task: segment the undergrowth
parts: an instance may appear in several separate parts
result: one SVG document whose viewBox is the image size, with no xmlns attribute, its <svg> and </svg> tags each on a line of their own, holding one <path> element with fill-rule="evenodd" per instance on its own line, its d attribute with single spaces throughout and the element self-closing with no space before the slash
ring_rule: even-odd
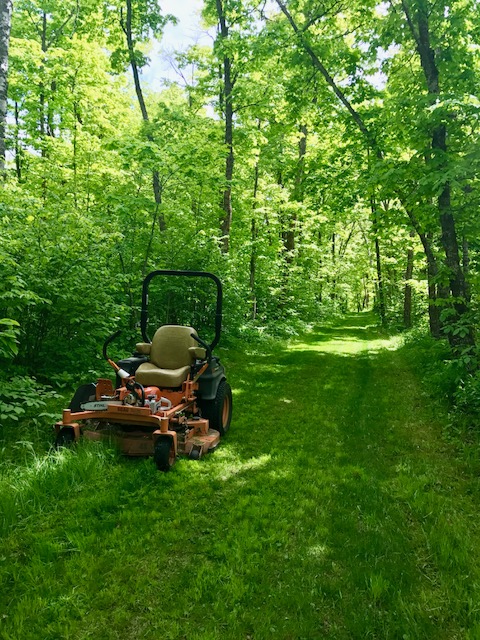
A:
<svg viewBox="0 0 480 640">
<path fill-rule="evenodd" d="M 434 339 L 424 330 L 412 330 L 405 336 L 405 352 L 411 363 L 418 371 L 426 388 L 432 396 L 445 402 L 450 413 L 452 423 L 463 424 L 480 429 L 480 360 L 477 347 L 467 347 L 461 350 L 459 354 L 454 355 L 446 339 Z"/>
</svg>

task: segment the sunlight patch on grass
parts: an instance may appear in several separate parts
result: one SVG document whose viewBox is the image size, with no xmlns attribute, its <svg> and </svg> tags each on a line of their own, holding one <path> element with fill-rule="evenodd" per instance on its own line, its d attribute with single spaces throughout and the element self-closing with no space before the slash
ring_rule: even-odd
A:
<svg viewBox="0 0 480 640">
<path fill-rule="evenodd" d="M 262 468 L 270 462 L 272 457 L 270 454 L 264 454 L 256 458 L 251 458 L 245 461 L 239 461 L 231 452 L 224 449 L 216 453 L 216 458 L 221 459 L 222 463 L 219 476 L 221 480 L 225 481 L 239 474 L 244 472 Z"/>
<path fill-rule="evenodd" d="M 357 338 L 334 338 L 324 342 L 296 342 L 288 347 L 289 350 L 306 351 L 312 351 L 322 353 L 334 353 L 338 355 L 355 355 L 364 352 L 368 352 L 371 354 L 375 354 L 383 350 L 394 351 L 400 348 L 403 343 L 403 339 L 400 335 L 387 338 L 381 338 L 374 340 L 365 340 Z"/>
<path fill-rule="evenodd" d="M 276 480 L 284 480 L 289 477 L 293 475 L 294 472 L 289 468 L 286 468 L 276 467 L 269 471 L 269 477 Z"/>
<path fill-rule="evenodd" d="M 310 556 L 317 558 L 320 558 L 325 557 L 329 550 L 327 546 L 322 544 L 318 544 L 310 547 L 307 551 L 307 555 Z"/>
</svg>

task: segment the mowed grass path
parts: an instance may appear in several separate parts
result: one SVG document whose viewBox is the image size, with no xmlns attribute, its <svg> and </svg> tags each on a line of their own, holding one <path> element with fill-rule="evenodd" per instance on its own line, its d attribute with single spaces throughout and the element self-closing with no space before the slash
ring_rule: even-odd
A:
<svg viewBox="0 0 480 640">
<path fill-rule="evenodd" d="M 231 353 L 225 358 L 236 404 L 231 431 L 216 454 L 198 462 L 180 460 L 169 475 L 156 472 L 150 460 L 126 460 L 99 446 L 81 446 L 77 451 L 33 457 L 29 465 L 5 472 L 0 485 L 0 507 L 3 511 L 2 543 L 0 549 L 0 638 L 8 640 L 84 639 L 291 640 L 326 638 L 431 639 L 480 638 L 480 584 L 479 477 L 444 438 L 445 416 L 425 393 L 403 354 L 399 339 L 382 336 L 369 315 L 351 316 L 336 326 L 320 328 L 296 343 L 265 353 Z"/>
</svg>

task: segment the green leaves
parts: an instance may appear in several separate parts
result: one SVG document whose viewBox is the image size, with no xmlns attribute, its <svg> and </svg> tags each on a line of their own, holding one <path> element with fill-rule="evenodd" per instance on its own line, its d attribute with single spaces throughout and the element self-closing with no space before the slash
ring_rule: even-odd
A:
<svg viewBox="0 0 480 640">
<path fill-rule="evenodd" d="M 19 323 L 16 321 L 8 318 L 0 319 L 0 358 L 14 356 L 18 354 L 18 349 Z"/>
</svg>

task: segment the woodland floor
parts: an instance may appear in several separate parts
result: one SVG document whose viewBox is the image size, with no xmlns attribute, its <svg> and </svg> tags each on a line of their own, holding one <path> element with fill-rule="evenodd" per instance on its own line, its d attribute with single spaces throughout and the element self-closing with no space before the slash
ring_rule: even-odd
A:
<svg viewBox="0 0 480 640">
<path fill-rule="evenodd" d="M 251 351 L 223 354 L 236 403 L 231 430 L 216 453 L 198 462 L 180 460 L 169 474 L 158 473 L 150 460 L 126 460 L 93 442 L 63 453 L 34 453 L 19 466 L 3 465 L 0 483 L 0 534 L 0 638 L 7 640 L 87 639 L 292 640 L 328 638 L 431 639 L 480 639 L 480 487 L 478 457 L 467 456 L 448 436 L 447 419 L 442 407 L 426 395 L 399 339 L 382 334 L 367 314 L 348 317 L 335 326 L 321 327 L 296 342 L 262 353 Z"/>
</svg>

